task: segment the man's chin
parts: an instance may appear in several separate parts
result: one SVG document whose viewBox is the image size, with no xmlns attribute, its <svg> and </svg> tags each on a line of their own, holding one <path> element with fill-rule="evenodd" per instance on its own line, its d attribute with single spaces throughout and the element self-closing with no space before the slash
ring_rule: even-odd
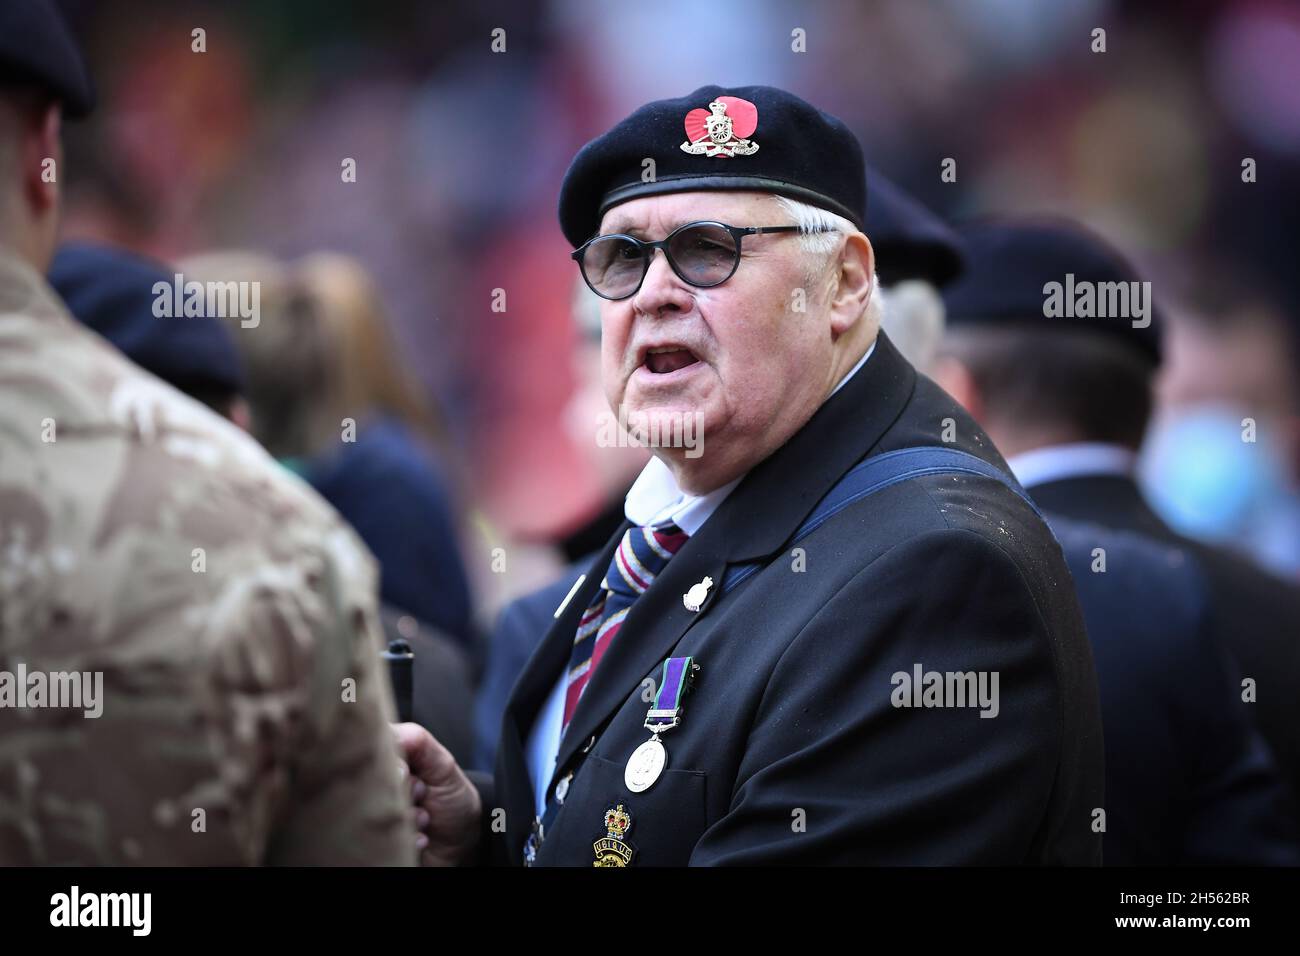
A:
<svg viewBox="0 0 1300 956">
<path fill-rule="evenodd" d="M 688 449 L 702 449 L 706 415 L 698 404 L 680 401 L 666 402 L 643 402 L 624 404 L 618 411 L 620 425 L 639 444 L 649 448 Z"/>
</svg>

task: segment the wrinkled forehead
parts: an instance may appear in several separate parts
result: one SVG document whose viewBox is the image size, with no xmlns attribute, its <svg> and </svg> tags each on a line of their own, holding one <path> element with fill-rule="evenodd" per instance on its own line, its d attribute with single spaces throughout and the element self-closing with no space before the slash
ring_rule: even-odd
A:
<svg viewBox="0 0 1300 956">
<path fill-rule="evenodd" d="M 781 225 L 790 218 L 783 215 L 775 195 L 761 192 L 692 191 L 639 197 L 611 208 L 603 215 L 599 230 L 600 234 L 625 233 L 641 237 L 661 238 L 684 223 L 704 220 L 714 220 L 739 227 Z"/>
</svg>

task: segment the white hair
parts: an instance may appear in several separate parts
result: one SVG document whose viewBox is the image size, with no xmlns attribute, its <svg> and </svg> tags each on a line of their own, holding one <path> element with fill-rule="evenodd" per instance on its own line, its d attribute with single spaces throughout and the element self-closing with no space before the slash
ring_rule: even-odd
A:
<svg viewBox="0 0 1300 956">
<path fill-rule="evenodd" d="M 811 254 L 828 255 L 837 249 L 841 237 L 858 232 L 857 227 L 844 217 L 813 205 L 781 195 L 774 195 L 775 199 L 784 212 L 790 216 L 792 223 L 800 228 L 799 243 L 802 249 Z"/>
<path fill-rule="evenodd" d="M 937 289 L 928 281 L 916 279 L 903 281 L 888 288 L 877 288 L 872 298 L 879 298 L 883 313 L 881 326 L 898 349 L 920 372 L 931 374 L 944 334 L 946 323 L 943 299 Z"/>
<path fill-rule="evenodd" d="M 860 233 L 859 229 L 845 217 L 816 206 L 781 195 L 773 195 L 774 199 L 791 220 L 791 224 L 799 226 L 798 244 L 811 260 L 806 279 L 811 284 L 815 278 L 827 265 L 831 256 L 837 252 L 844 237 Z M 879 328 L 884 312 L 878 276 L 873 273 L 871 281 L 872 291 L 865 315 L 870 322 Z"/>
</svg>

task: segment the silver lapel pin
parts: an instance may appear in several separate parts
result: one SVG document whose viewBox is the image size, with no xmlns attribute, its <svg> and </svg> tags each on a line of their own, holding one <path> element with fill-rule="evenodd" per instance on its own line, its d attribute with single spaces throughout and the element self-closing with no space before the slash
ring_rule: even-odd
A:
<svg viewBox="0 0 1300 956">
<path fill-rule="evenodd" d="M 692 586 L 683 597 L 683 602 L 686 609 L 692 612 L 698 612 L 706 599 L 709 591 L 714 583 L 712 577 L 706 576 L 702 581 Z"/>
</svg>

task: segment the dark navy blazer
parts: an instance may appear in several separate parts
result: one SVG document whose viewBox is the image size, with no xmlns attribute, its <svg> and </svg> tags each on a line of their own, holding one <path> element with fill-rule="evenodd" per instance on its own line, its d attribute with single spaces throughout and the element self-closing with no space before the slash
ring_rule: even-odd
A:
<svg viewBox="0 0 1300 956">
<path fill-rule="evenodd" d="M 1046 482 L 1028 490 L 1042 509 L 1076 520 L 1090 521 L 1103 526 L 1134 531 L 1180 548 L 1192 555 L 1208 581 L 1210 628 L 1219 646 L 1228 653 L 1236 682 L 1249 678 L 1255 682 L 1257 700 L 1253 706 L 1257 725 L 1273 753 L 1286 784 L 1292 817 L 1300 830 L 1300 584 L 1284 580 L 1264 570 L 1245 557 L 1178 535 L 1154 513 L 1131 478 L 1112 475 L 1091 475 Z"/>
<path fill-rule="evenodd" d="M 562 742 L 552 785 L 572 774 L 566 796 L 537 853 L 537 864 L 591 866 L 606 811 L 622 805 L 631 818 L 632 865 L 824 863 L 902 864 L 1099 863 L 1102 850 L 1094 812 L 1103 806 L 1101 717 L 1092 659 L 1068 570 L 1055 538 L 1029 505 L 1002 482 L 978 476 L 932 475 L 898 483 L 838 513 L 801 542 L 802 562 L 787 547 L 796 528 L 845 471 L 869 454 L 935 443 L 951 418 L 959 448 L 1005 468 L 987 437 L 951 398 L 913 370 L 882 333 L 871 359 L 789 442 L 754 468 L 678 553 L 631 611 L 587 687 Z M 505 709 L 494 777 L 474 776 L 484 800 L 484 850 L 494 862 L 519 865 L 534 816 L 534 797 L 523 748 L 539 708 L 565 667 L 578 618 L 593 597 L 619 537 L 615 536 L 591 563 L 585 581 L 543 638 L 516 683 Z M 688 655 L 702 666 L 679 727 L 664 736 L 669 766 L 650 790 L 632 794 L 624 784 L 624 764 L 647 738 L 643 681 L 657 678 L 665 657 Z M 891 701 L 896 674 L 923 671 L 998 674 L 998 716 L 986 719 L 976 707 L 896 707 Z M 721 583 L 729 566 L 754 561 L 765 567 L 726 595 L 714 586 L 698 613 L 685 608 L 682 595 L 706 576 Z"/>
<path fill-rule="evenodd" d="M 1214 639 L 1209 590 L 1200 568 L 1188 552 L 1135 534 L 1047 515 L 1061 543 L 1075 580 L 1098 673 L 1106 748 L 1106 831 L 1103 854 L 1107 865 L 1298 864 L 1294 825 L 1287 811 L 1284 786 L 1268 749 L 1253 723 L 1252 704 L 1244 702 L 1229 659 Z"/>
</svg>

